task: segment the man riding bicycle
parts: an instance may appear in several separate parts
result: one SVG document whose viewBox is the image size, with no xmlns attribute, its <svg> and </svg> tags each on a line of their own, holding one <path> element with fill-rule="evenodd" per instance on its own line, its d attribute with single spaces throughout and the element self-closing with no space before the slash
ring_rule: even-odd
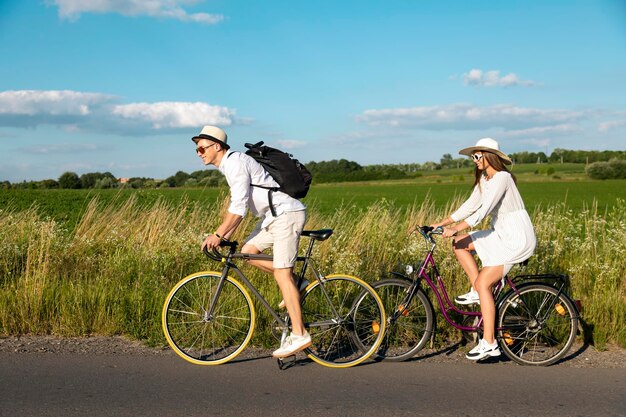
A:
<svg viewBox="0 0 626 417">
<path fill-rule="evenodd" d="M 227 135 L 222 129 L 212 126 L 204 126 L 201 133 L 191 139 L 197 144 L 196 152 L 205 165 L 214 165 L 224 174 L 230 189 L 231 202 L 222 222 L 215 231 L 202 242 L 202 249 L 206 247 L 211 250 L 219 246 L 222 239 L 229 239 L 241 222 L 248 209 L 260 219 L 256 227 L 242 248 L 242 253 L 257 254 L 271 247 L 273 248 L 273 260 L 249 260 L 251 264 L 264 271 L 272 273 L 279 287 L 292 324 L 292 332 L 277 350 L 273 352 L 273 356 L 279 358 L 290 356 L 310 346 L 311 337 L 304 327 L 300 305 L 300 295 L 293 276 L 293 268 L 297 255 L 299 241 L 306 219 L 306 207 L 298 200 L 280 191 L 274 191 L 270 203 L 267 189 L 253 186 L 278 187 L 277 183 L 258 162 L 244 153 L 231 151 L 227 141 Z M 270 209 L 270 204 L 274 205 L 274 215 Z"/>
</svg>

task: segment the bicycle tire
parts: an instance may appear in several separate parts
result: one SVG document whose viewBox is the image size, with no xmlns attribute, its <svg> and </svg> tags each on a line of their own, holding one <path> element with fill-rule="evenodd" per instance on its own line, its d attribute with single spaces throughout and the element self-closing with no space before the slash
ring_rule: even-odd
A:
<svg viewBox="0 0 626 417">
<path fill-rule="evenodd" d="M 413 283 L 408 281 L 399 279 L 383 279 L 371 285 L 382 299 L 387 319 L 387 327 L 383 341 L 374 358 L 378 360 L 397 362 L 404 361 L 412 357 L 425 346 L 433 333 L 434 321 L 434 312 L 431 304 L 427 296 L 422 289 L 418 289 L 408 306 L 403 305 Z"/>
<path fill-rule="evenodd" d="M 525 365 L 545 366 L 555 363 L 566 354 L 574 342 L 578 326 L 578 313 L 569 297 L 563 293 L 559 294 L 557 289 L 549 285 L 541 283 L 519 286 L 518 293 L 511 291 L 504 298 L 500 304 L 498 315 L 498 336 L 502 350 L 509 358 L 518 363 Z"/>
<path fill-rule="evenodd" d="M 330 275 L 323 278 L 323 289 L 319 281 L 315 281 L 306 288 L 301 304 L 303 320 L 312 339 L 312 345 L 305 350 L 309 358 L 322 365 L 334 368 L 347 368 L 361 363 L 375 353 L 382 342 L 386 326 L 384 309 L 381 299 L 370 285 L 358 278 L 346 275 Z"/>
<path fill-rule="evenodd" d="M 162 313 L 162 327 L 169 345 L 179 356 L 189 362 L 200 365 L 216 365 L 225 363 L 237 356 L 248 344 L 252 336 L 256 320 L 256 315 L 252 299 L 242 284 L 230 277 L 225 279 L 216 305 L 212 317 L 208 317 L 207 311 L 221 277 L 219 272 L 200 272 L 186 277 L 175 285 L 165 300 Z"/>
</svg>

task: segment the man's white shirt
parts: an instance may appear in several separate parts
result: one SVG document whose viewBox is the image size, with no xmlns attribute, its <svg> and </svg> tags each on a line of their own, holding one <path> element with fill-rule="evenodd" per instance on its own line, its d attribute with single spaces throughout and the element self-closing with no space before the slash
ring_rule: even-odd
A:
<svg viewBox="0 0 626 417">
<path fill-rule="evenodd" d="M 218 170 L 224 174 L 230 188 L 231 200 L 228 212 L 244 217 L 248 208 L 256 217 L 265 217 L 261 227 L 266 227 L 273 219 L 269 206 L 268 190 L 258 187 L 253 187 L 252 184 L 270 187 L 279 187 L 278 183 L 265 170 L 259 163 L 245 153 L 228 150 L 222 159 Z M 272 196 L 273 205 L 277 216 L 285 212 L 305 210 L 306 208 L 302 202 L 280 191 L 273 191 Z"/>
</svg>

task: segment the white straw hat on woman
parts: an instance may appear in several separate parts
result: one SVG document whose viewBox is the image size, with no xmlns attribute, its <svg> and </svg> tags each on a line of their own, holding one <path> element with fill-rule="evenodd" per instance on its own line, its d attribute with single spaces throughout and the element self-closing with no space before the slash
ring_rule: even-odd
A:
<svg viewBox="0 0 626 417">
<path fill-rule="evenodd" d="M 477 151 L 487 151 L 493 153 L 497 155 L 502 159 L 505 164 L 511 165 L 512 161 L 506 154 L 499 150 L 499 146 L 497 141 L 491 138 L 483 138 L 478 140 L 475 146 L 465 148 L 460 150 L 459 154 L 463 155 L 470 156 Z"/>
</svg>

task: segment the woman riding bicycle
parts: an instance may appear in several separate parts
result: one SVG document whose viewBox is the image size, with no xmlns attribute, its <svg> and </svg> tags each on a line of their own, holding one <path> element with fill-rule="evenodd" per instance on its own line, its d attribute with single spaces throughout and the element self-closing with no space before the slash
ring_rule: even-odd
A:
<svg viewBox="0 0 626 417">
<path fill-rule="evenodd" d="M 453 226 L 444 228 L 443 237 L 455 236 L 453 246 L 456 257 L 469 278 L 472 286 L 468 293 L 455 297 L 455 302 L 466 305 L 479 303 L 483 320 L 483 336 L 476 347 L 465 356 L 471 360 L 479 360 L 489 356 L 499 356 L 500 352 L 495 337 L 495 305 L 491 289 L 494 284 L 505 276 L 514 264 L 522 262 L 531 256 L 536 246 L 536 239 L 531 221 L 517 188 L 515 176 L 508 171 L 505 165 L 513 163 L 507 155 L 500 151 L 497 141 L 490 138 L 482 138 L 473 146 L 459 150 L 460 154 L 470 156 L 475 164 L 475 178 L 472 194 L 462 206 L 449 217 L 438 223 L 433 224 L 432 227 L 447 226 L 453 223 L 460 222 Z M 458 232 L 477 225 L 490 213 L 492 229 L 475 231 L 457 236 Z M 482 263 L 480 272 L 473 256 L 476 252 Z"/>
</svg>

